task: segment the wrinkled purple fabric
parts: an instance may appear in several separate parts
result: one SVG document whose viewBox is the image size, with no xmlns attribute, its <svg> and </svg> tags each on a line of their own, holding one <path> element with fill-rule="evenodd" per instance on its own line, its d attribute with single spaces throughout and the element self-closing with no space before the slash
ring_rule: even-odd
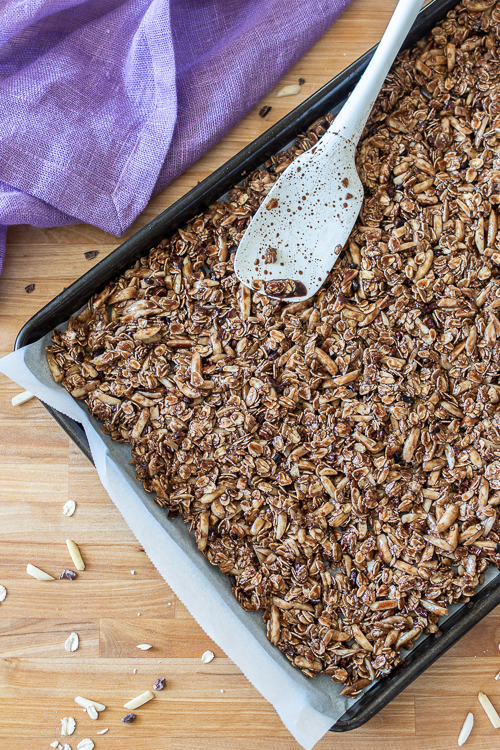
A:
<svg viewBox="0 0 500 750">
<path fill-rule="evenodd" d="M 117 235 L 124 233 L 149 200 L 227 133 L 281 78 L 349 4 L 347 0 L 32 0 L 0 0 L 0 270 L 5 250 L 6 225 L 24 223 L 44 227 L 85 221 Z"/>
</svg>

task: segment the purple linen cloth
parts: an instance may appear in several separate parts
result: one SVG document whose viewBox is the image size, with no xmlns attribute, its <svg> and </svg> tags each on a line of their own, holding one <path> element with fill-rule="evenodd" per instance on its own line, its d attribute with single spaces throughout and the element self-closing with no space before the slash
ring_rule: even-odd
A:
<svg viewBox="0 0 500 750">
<path fill-rule="evenodd" d="M 44 227 L 85 221 L 118 235 L 127 229 L 149 200 L 219 140 L 267 93 L 345 9 L 350 0 L 128 0 L 0 0 L 0 271 L 5 249 L 6 225 L 24 223 Z"/>
</svg>

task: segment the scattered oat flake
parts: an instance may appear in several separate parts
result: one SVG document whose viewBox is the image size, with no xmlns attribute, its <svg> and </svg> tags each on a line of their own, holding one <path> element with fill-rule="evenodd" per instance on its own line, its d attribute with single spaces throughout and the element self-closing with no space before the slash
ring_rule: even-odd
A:
<svg viewBox="0 0 500 750">
<path fill-rule="evenodd" d="M 62 745 L 59 742 L 58 745 L 58 750 L 64 750 Z"/>
<path fill-rule="evenodd" d="M 207 651 L 203 653 L 201 659 L 203 663 L 207 663 L 211 662 L 214 658 L 215 656 L 213 652 L 208 650 Z"/>
<path fill-rule="evenodd" d="M 27 567 L 27 574 L 31 576 L 40 581 L 46 581 L 55 580 L 55 578 L 35 566 L 28 564 Z"/>
<path fill-rule="evenodd" d="M 72 750 L 71 746 L 70 745 L 66 743 L 62 749 L 63 750 Z"/>
<path fill-rule="evenodd" d="M 291 84 L 283 87 L 277 92 L 276 97 L 285 97 L 295 95 L 301 93 L 301 86 L 297 84 Z"/>
<path fill-rule="evenodd" d="M 61 719 L 61 736 L 70 736 L 74 733 L 76 726 L 76 720 L 72 717 L 65 717 Z"/>
<path fill-rule="evenodd" d="M 28 391 L 24 391 L 16 395 L 12 399 L 12 406 L 18 406 L 23 404 L 29 401 L 35 397 L 35 395 Z"/>
<path fill-rule="evenodd" d="M 77 746 L 77 750 L 92 750 L 95 746 L 92 740 L 88 738 L 86 738 L 81 740 L 81 741 Z"/>
<path fill-rule="evenodd" d="M 98 735 L 102 735 L 108 732 L 109 730 L 109 728 L 105 728 L 97 732 Z"/>
<path fill-rule="evenodd" d="M 96 709 L 93 705 L 89 705 L 86 710 L 88 717 L 93 720 L 97 720 L 98 718 L 98 713 Z"/>
<path fill-rule="evenodd" d="M 84 253 L 84 255 L 85 259 L 90 260 L 94 259 L 99 253 L 99 251 L 95 250 L 91 251 L 88 251 Z"/>
<path fill-rule="evenodd" d="M 5 600 L 7 593 L 7 591 L 6 587 L 0 584 L 0 602 L 2 602 Z"/>
<path fill-rule="evenodd" d="M 76 509 L 76 502 L 73 500 L 69 500 L 64 504 L 63 509 L 63 514 L 67 516 L 72 516 L 74 513 Z"/>
<path fill-rule="evenodd" d="M 33 292 L 35 288 L 35 284 L 33 283 L 28 285 L 25 287 L 25 291 L 28 295 L 29 294 Z"/>
<path fill-rule="evenodd" d="M 472 730 L 474 722 L 474 717 L 472 713 L 468 713 L 461 730 L 458 739 L 458 746 L 462 746 L 467 740 Z"/>
<path fill-rule="evenodd" d="M 72 632 L 68 637 L 65 643 L 65 650 L 69 652 L 74 652 L 78 649 L 79 645 L 79 637 L 76 632 Z"/>
<path fill-rule="evenodd" d="M 144 651 L 147 650 L 151 649 L 153 647 L 149 644 L 141 644 L 137 645 L 137 648 Z"/>
</svg>

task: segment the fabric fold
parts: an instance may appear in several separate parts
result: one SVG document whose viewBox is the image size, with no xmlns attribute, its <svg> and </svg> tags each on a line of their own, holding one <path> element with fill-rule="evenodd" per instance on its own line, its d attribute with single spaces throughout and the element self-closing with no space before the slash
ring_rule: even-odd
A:
<svg viewBox="0 0 500 750">
<path fill-rule="evenodd" d="M 28 4 L 19 0 L 7 0 L 0 7 L 0 225 L 28 223 L 43 227 L 85 221 L 120 236 L 126 230 L 151 198 L 213 146 L 270 90 L 348 5 L 349 0 L 102 0 L 37 0 Z M 0 265 L 6 243 L 0 242 Z"/>
</svg>

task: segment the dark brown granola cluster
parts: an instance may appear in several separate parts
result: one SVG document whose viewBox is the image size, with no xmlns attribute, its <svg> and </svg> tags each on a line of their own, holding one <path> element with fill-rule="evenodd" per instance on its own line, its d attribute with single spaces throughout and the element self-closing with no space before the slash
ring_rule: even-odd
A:
<svg viewBox="0 0 500 750">
<path fill-rule="evenodd" d="M 490 0 L 468 0 L 457 6 L 427 38 L 399 57 L 382 90 L 358 150 L 357 164 L 367 196 L 350 241 L 321 291 L 309 302 L 288 304 L 242 287 L 233 273 L 232 259 L 246 227 L 275 180 L 293 158 L 318 141 L 332 117 L 319 121 L 288 150 L 275 156 L 231 191 L 228 203 L 215 203 L 90 300 L 87 309 L 62 332 L 56 331 L 47 356 L 53 375 L 74 397 L 83 399 L 109 436 L 131 445 L 137 477 L 171 516 L 181 515 L 195 533 L 199 550 L 230 579 L 235 597 L 245 609 L 262 610 L 270 640 L 309 677 L 326 672 L 352 695 L 375 678 L 388 674 L 419 635 L 437 631 L 437 621 L 451 603 L 469 600 L 489 564 L 498 565 L 500 482 L 500 270 L 497 210 L 500 200 L 500 7 Z"/>
</svg>

